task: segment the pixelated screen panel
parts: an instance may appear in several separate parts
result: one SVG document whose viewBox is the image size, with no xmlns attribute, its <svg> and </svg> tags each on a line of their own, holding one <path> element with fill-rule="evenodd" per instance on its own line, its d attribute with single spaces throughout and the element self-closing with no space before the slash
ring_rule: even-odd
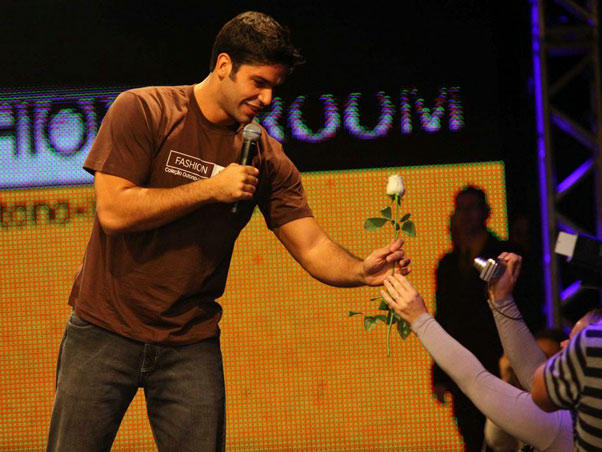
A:
<svg viewBox="0 0 602 452">
<path fill-rule="evenodd" d="M 222 325 L 227 397 L 227 448 L 235 450 L 463 450 L 449 407 L 436 404 L 430 393 L 430 358 L 412 335 L 403 341 L 396 333 L 391 336 L 391 357 L 387 357 L 384 324 L 365 331 L 362 316 L 348 317 L 349 310 L 377 314 L 377 305 L 369 299 L 378 295 L 378 288 L 341 289 L 325 286 L 309 277 L 292 259 L 265 226 L 262 214 L 255 214 L 237 242 L 225 294 L 221 300 L 225 310 Z M 66 301 L 74 274 L 82 258 L 94 215 L 92 186 L 4 190 L 0 194 L 0 282 L 0 412 L 0 450 L 44 449 L 52 404 L 57 353 L 69 310 Z M 448 221 L 455 193 L 468 183 L 483 187 L 493 208 L 488 226 L 504 239 L 507 235 L 503 163 L 495 162 L 469 164 L 306 173 L 302 176 L 315 217 L 332 238 L 360 257 L 387 243 L 393 235 L 392 227 L 369 232 L 362 227 L 366 218 L 377 216 L 390 202 L 384 191 L 389 174 L 402 173 L 407 189 L 399 214 L 410 212 L 417 227 L 417 237 L 406 239 L 405 248 L 412 261 L 411 281 L 423 295 L 430 311 L 434 311 L 434 272 L 438 260 L 449 247 Z M 145 410 L 142 392 L 137 395 L 128 412 L 115 441 L 115 451 L 155 450 Z"/>
<path fill-rule="evenodd" d="M 489 160 L 498 160 L 496 134 L 488 128 L 497 121 L 479 123 L 485 119 L 474 107 L 469 87 L 444 84 L 438 84 L 436 88 L 403 88 L 399 86 L 383 91 L 362 90 L 339 94 L 297 94 L 286 97 L 275 97 L 269 109 L 257 118 L 272 137 L 286 144 L 289 155 L 301 170 L 324 170 L 396 165 L 401 166 Z M 92 183 L 92 175 L 80 170 L 93 144 L 102 120 L 116 97 L 123 89 L 99 89 L 81 90 L 56 89 L 10 92 L 0 92 L 0 188 L 22 188 Z"/>
</svg>

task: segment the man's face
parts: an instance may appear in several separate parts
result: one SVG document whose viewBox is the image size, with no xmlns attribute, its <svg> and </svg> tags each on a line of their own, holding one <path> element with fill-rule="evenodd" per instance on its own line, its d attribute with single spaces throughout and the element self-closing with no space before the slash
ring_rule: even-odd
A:
<svg viewBox="0 0 602 452">
<path fill-rule="evenodd" d="M 484 228 L 486 221 L 486 213 L 483 208 L 481 201 L 478 196 L 470 193 L 465 193 L 458 196 L 456 200 L 454 214 L 456 222 L 456 226 L 461 230 L 468 233 L 473 233 Z"/>
<path fill-rule="evenodd" d="M 254 65 L 242 64 L 234 75 L 230 64 L 228 74 L 221 80 L 219 106 L 233 122 L 248 124 L 260 111 L 271 103 L 274 88 L 283 82 L 288 71 L 285 65 Z"/>
</svg>

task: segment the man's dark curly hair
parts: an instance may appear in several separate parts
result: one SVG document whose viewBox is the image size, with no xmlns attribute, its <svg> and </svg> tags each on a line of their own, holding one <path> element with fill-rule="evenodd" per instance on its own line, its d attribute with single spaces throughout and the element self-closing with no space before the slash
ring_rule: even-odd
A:
<svg viewBox="0 0 602 452">
<path fill-rule="evenodd" d="M 214 42 L 210 62 L 210 71 L 214 70 L 219 53 L 225 53 L 229 55 L 233 64 L 233 75 L 237 72 L 241 64 L 281 64 L 287 66 L 290 74 L 295 67 L 304 62 L 300 52 L 291 43 L 289 30 L 271 17 L 260 12 L 248 11 L 236 16 L 225 24 L 218 33 Z"/>
<path fill-rule="evenodd" d="M 460 191 L 456 194 L 455 199 L 456 201 L 461 196 L 468 194 L 475 196 L 478 200 L 483 212 L 484 212 L 486 217 L 488 217 L 491 210 L 487 198 L 485 191 L 478 187 L 471 185 L 466 186 Z"/>
</svg>

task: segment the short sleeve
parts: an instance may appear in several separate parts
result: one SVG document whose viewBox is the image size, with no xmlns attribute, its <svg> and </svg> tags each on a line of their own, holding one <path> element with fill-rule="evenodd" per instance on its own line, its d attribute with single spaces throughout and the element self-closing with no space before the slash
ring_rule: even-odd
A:
<svg viewBox="0 0 602 452">
<path fill-rule="evenodd" d="M 94 143 L 83 167 L 92 174 L 98 171 L 127 179 L 138 185 L 143 185 L 147 179 L 150 172 L 154 146 L 152 133 L 151 116 L 148 108 L 145 108 L 139 96 L 127 91 L 120 94 L 112 104 L 104 118 Z"/>
<path fill-rule="evenodd" d="M 550 399 L 558 408 L 574 409 L 579 402 L 583 375 L 583 371 L 579 357 L 583 355 L 582 345 L 582 341 L 584 330 L 572 339 L 567 346 L 560 352 L 548 360 L 544 369 L 544 378 L 547 392 Z"/>
<path fill-rule="evenodd" d="M 289 222 L 300 218 L 314 216 L 308 204 L 299 171 L 286 155 L 281 151 L 281 155 L 276 159 L 270 162 L 269 170 L 270 174 L 270 183 L 268 188 L 268 192 L 259 202 L 259 207 L 263 214 L 269 229 L 273 229 L 281 226 Z"/>
</svg>

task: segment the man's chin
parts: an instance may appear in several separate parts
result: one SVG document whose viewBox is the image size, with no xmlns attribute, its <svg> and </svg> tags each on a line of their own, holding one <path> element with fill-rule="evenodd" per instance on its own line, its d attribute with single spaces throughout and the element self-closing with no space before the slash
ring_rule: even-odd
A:
<svg viewBox="0 0 602 452">
<path fill-rule="evenodd" d="M 243 104 L 240 112 L 242 116 L 243 116 L 247 117 L 248 121 L 252 120 L 258 115 L 259 111 L 259 110 L 252 108 L 247 104 Z"/>
<path fill-rule="evenodd" d="M 251 122 L 255 119 L 256 115 L 256 114 L 251 115 L 247 114 L 242 114 L 240 118 L 239 122 L 243 124 L 247 124 Z"/>
</svg>

